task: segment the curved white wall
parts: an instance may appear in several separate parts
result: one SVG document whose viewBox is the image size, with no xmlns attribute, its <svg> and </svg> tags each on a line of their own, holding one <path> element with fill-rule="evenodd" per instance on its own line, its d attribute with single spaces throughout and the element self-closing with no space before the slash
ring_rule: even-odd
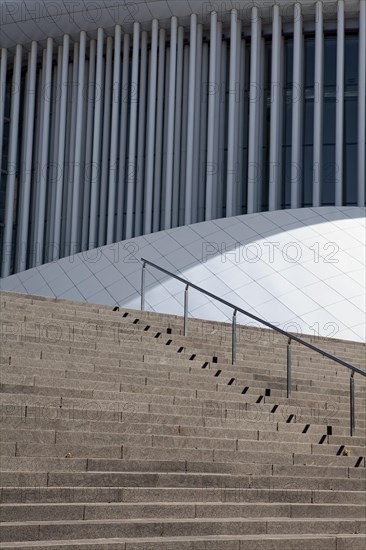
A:
<svg viewBox="0 0 366 550">
<path fill-rule="evenodd" d="M 254 214 L 216 220 L 168 230 L 99 248 L 56 261 L 0 280 L 0 288 L 4 290 L 103 304 L 118 305 L 139 309 L 141 268 L 140 258 L 144 257 L 235 304 L 283 328 L 301 333 L 361 341 L 365 339 L 366 307 L 365 283 L 366 209 L 323 207 Z M 182 315 L 184 285 L 148 267 L 146 278 L 146 307 L 151 310 Z M 190 291 L 189 310 L 191 316 L 225 322 L 231 319 L 231 311 L 226 307 L 212 301 L 195 291 Z M 238 314 L 238 322 L 244 324 L 251 320 Z"/>
</svg>

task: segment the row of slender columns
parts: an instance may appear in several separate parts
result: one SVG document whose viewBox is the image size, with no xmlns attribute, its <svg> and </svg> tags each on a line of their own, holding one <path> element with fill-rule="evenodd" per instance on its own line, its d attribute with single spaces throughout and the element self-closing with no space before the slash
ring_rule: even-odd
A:
<svg viewBox="0 0 366 550">
<path fill-rule="evenodd" d="M 229 43 L 222 36 L 222 23 L 218 21 L 216 12 L 211 13 L 208 41 L 203 41 L 203 28 L 193 13 L 190 18 L 189 43 L 183 43 L 187 33 L 175 17 L 171 18 L 169 36 L 153 19 L 150 33 L 141 30 L 138 22 L 134 24 L 132 38 L 117 25 L 113 36 L 106 37 L 102 28 L 97 30 L 97 39 L 88 42 L 84 30 L 71 50 L 68 34 L 56 50 L 52 38 L 48 39 L 38 68 L 39 49 L 34 41 L 31 45 L 26 67 L 24 100 L 21 93 L 22 47 L 17 45 L 14 58 L 12 87 L 17 93 L 12 94 L 3 243 L 2 275 L 10 274 L 13 243 L 15 237 L 15 270 L 20 271 L 67 254 L 157 230 L 240 213 L 242 204 L 247 202 L 247 213 L 257 212 L 263 199 L 263 168 L 269 163 L 268 210 L 280 208 L 283 107 L 282 95 L 284 42 L 279 5 L 273 6 L 270 94 L 269 160 L 263 159 L 264 127 L 264 41 L 258 7 L 251 8 L 249 99 L 246 110 L 244 102 L 245 58 L 246 46 L 236 8 L 230 12 Z M 291 178 L 291 208 L 302 205 L 304 78 L 304 34 L 300 2 L 294 5 Z M 315 4 L 315 52 L 313 154 L 313 206 L 322 205 L 324 37 L 323 2 Z M 337 19 L 337 86 L 335 152 L 335 203 L 342 206 L 344 189 L 345 1 L 339 0 Z M 366 71 L 366 0 L 360 0 L 359 28 L 358 163 L 358 205 L 365 202 Z M 4 127 L 4 98 L 9 62 L 7 49 L 0 51 L 0 138 Z M 13 233 L 14 210 L 19 184 L 16 237 Z M 22 134 L 19 139 L 21 100 L 24 102 Z M 247 161 L 244 167 L 244 145 L 247 139 Z M 20 170 L 13 170 L 20 158 Z"/>
</svg>

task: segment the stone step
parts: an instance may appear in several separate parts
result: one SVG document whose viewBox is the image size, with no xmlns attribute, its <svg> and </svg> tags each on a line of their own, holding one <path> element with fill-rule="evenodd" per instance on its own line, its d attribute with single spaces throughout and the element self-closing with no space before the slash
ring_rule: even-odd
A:
<svg viewBox="0 0 366 550">
<path fill-rule="evenodd" d="M 254 429 L 270 431 L 304 432 L 310 424 L 313 433 L 326 434 L 330 426 L 334 435 L 342 435 L 349 436 L 349 419 L 337 417 L 326 411 L 322 414 L 316 411 L 309 411 L 306 415 L 297 406 L 291 406 L 273 413 L 267 408 L 254 405 L 232 406 L 232 404 L 211 402 L 203 403 L 199 406 L 193 407 L 168 404 L 157 398 L 152 399 L 153 403 L 147 401 L 139 403 L 132 399 L 121 394 L 120 399 L 113 400 L 87 399 L 81 399 L 65 397 L 58 398 L 49 398 L 37 395 L 28 396 L 13 394 L 1 400 L 3 421 L 6 430 L 6 416 L 18 418 L 20 424 L 26 413 L 30 417 L 48 419 L 65 418 L 80 419 L 92 421 L 96 420 L 127 421 L 135 423 L 146 422 L 156 419 L 158 423 L 165 422 L 169 424 L 195 426 L 205 426 L 217 427 L 219 422 L 222 426 L 235 427 L 243 426 L 248 429 Z M 365 435 L 364 421 L 360 421 L 358 415 L 355 434 L 360 438 Z"/>
<path fill-rule="evenodd" d="M 175 405 L 183 416 L 187 415 L 185 408 L 190 407 L 189 416 L 215 416 L 215 409 L 219 415 L 219 411 L 234 411 L 248 411 L 247 417 L 255 417 L 258 421 L 261 415 L 272 421 L 280 414 L 282 419 L 287 422 L 290 413 L 299 421 L 307 417 L 311 417 L 310 423 L 327 421 L 339 424 L 348 423 L 349 409 L 343 404 L 331 399 L 326 401 L 305 400 L 293 393 L 293 397 L 288 400 L 271 395 L 267 397 L 264 392 L 251 394 L 245 393 L 226 394 L 218 392 L 207 392 L 194 398 L 187 397 L 183 398 L 168 394 L 160 393 L 158 386 L 152 394 L 147 391 L 155 387 L 143 387 L 144 391 L 139 392 L 139 387 L 122 387 L 122 391 L 80 390 L 70 387 L 29 386 L 10 384 L 6 385 L 7 392 L 0 394 L 0 401 L 3 410 L 2 417 L 6 416 L 5 406 L 20 404 L 31 406 L 36 403 L 40 406 L 44 404 L 57 407 L 69 405 L 78 408 L 78 402 L 81 408 L 87 407 L 92 410 L 92 403 L 96 403 L 94 408 L 112 410 L 111 402 L 134 403 L 134 412 L 145 411 L 148 404 L 155 405 Z M 364 425 L 363 402 L 356 399 L 356 417 L 360 427 Z"/>
<path fill-rule="evenodd" d="M 310 518 L 336 518 L 361 519 L 365 518 L 366 505 L 344 504 L 334 504 L 268 503 L 231 503 L 217 502 L 211 503 L 181 502 L 177 501 L 173 502 L 154 501 L 141 503 L 105 503 L 85 504 L 81 503 L 41 504 L 0 504 L 0 514 L 3 522 L 31 522 L 89 520 L 165 519 L 169 519 L 234 518 L 291 518 L 295 519 Z"/>
<path fill-rule="evenodd" d="M 278 433 L 275 438 L 281 439 L 280 433 L 284 433 L 288 438 L 292 434 L 299 435 L 305 432 L 314 435 L 313 443 L 326 442 L 328 433 L 341 438 L 348 438 L 341 441 L 341 445 L 349 443 L 349 427 L 334 424 L 331 418 L 324 418 L 318 414 L 312 415 L 308 423 L 300 414 L 296 422 L 296 417 L 289 422 L 291 414 L 297 415 L 296 407 L 289 407 L 279 413 L 271 413 L 259 404 L 252 408 L 235 408 L 226 410 L 223 406 L 218 407 L 215 403 L 207 403 L 194 413 L 191 409 L 174 407 L 168 411 L 166 405 L 162 413 L 152 405 L 137 404 L 129 402 L 103 402 L 87 401 L 84 405 L 70 401 L 43 397 L 31 396 L 26 399 L 18 395 L 7 396 L 2 405 L 2 429 L 7 429 L 7 420 L 12 425 L 21 429 L 25 420 L 37 423 L 45 421 L 50 423 L 50 428 L 54 430 L 53 422 L 60 420 L 69 420 L 76 423 L 85 422 L 107 422 L 127 425 L 132 424 L 144 424 L 151 427 L 150 434 L 154 425 L 161 425 L 191 427 L 209 427 L 213 428 L 254 430 L 267 432 Z M 356 432 L 358 439 L 365 437 L 365 429 L 358 426 Z"/>
<path fill-rule="evenodd" d="M 230 391 L 242 391 L 243 387 L 249 386 L 249 393 L 267 386 L 274 390 L 284 390 L 286 386 L 286 377 L 270 377 L 270 373 L 263 375 L 249 373 L 245 377 L 239 376 L 236 371 L 229 372 L 225 370 L 219 376 L 214 378 L 213 374 L 217 373 L 218 368 L 207 367 L 203 369 L 202 366 L 185 369 L 183 373 L 180 369 L 174 370 L 173 366 L 167 369 L 160 370 L 149 367 L 143 363 L 137 363 L 133 366 L 107 367 L 97 366 L 90 364 L 85 366 L 76 364 L 72 367 L 60 364 L 60 368 L 56 369 L 56 364 L 46 364 L 42 365 L 42 361 L 37 361 L 36 366 L 27 363 L 28 367 L 9 365 L 3 366 L 2 371 L 4 375 L 3 380 L 11 380 L 11 376 L 20 378 L 30 376 L 35 378 L 40 377 L 46 381 L 51 378 L 61 378 L 69 380 L 79 380 L 82 373 L 87 373 L 89 381 L 112 383 L 121 383 L 150 384 L 154 381 L 162 386 L 178 387 L 180 385 L 190 388 L 210 389 L 214 387 L 219 391 L 227 391 L 227 384 L 234 378 Z M 298 384 L 301 388 L 314 384 L 313 380 L 309 383 L 298 375 L 292 375 L 292 384 L 295 389 Z M 331 383 L 321 379 L 318 384 L 324 384 L 330 391 L 334 388 L 344 388 L 344 382 Z M 365 399 L 363 387 L 356 384 L 355 393 L 357 398 Z"/>
<path fill-rule="evenodd" d="M 22 322 L 18 325 L 3 325 L 3 340 L 6 347 L 13 348 L 16 342 L 21 350 L 26 345 L 33 349 L 35 345 L 42 345 L 46 349 L 70 345 L 83 350 L 88 345 L 101 350 L 112 343 L 118 347 L 124 342 L 140 340 L 154 348 L 170 340 L 172 348 L 179 343 L 185 349 L 196 348 L 201 354 L 205 352 L 211 354 L 213 350 L 217 349 L 220 356 L 231 356 L 231 334 L 227 341 L 216 337 L 212 338 L 190 338 L 176 332 L 170 328 L 153 327 L 149 324 L 144 324 L 139 327 L 132 324 L 124 326 L 118 323 L 109 325 L 97 323 L 83 323 L 75 324 L 75 322 L 62 324 L 59 320 L 45 319 L 42 324 L 37 316 L 34 322 Z M 245 333 L 241 334 L 239 329 L 237 353 L 238 358 L 250 356 L 257 352 L 265 357 L 272 353 L 274 358 L 281 359 L 286 355 L 286 340 L 277 343 L 264 340 L 256 342 L 251 342 L 245 337 Z M 330 359 L 320 356 L 314 351 L 293 341 L 293 351 L 296 357 L 308 358 L 314 362 L 320 359 L 322 363 L 329 365 L 333 363 Z M 353 362 L 357 359 L 364 363 L 364 358 L 362 352 L 362 343 L 358 349 L 352 351 Z M 341 347 L 329 351 L 339 355 L 344 355 L 348 348 Z"/>
<path fill-rule="evenodd" d="M 136 520 L 103 520 L 61 521 L 53 522 L 49 521 L 20 523 L 16 522 L 12 523 L 4 522 L 2 526 L 2 542 L 10 541 L 67 539 L 121 537 L 152 537 L 162 533 L 166 536 L 218 535 L 279 534 L 322 534 L 327 531 L 336 534 L 364 534 L 366 529 L 366 520 L 334 518 L 330 519 L 324 519 L 306 518 L 293 520 L 282 518 L 240 518 L 234 519 L 218 518 L 176 519 L 164 519 L 157 520 L 150 519 Z"/>
<path fill-rule="evenodd" d="M 281 475 L 281 471 L 276 471 L 275 475 L 256 475 L 259 470 L 265 471 L 263 465 L 250 465 L 246 467 L 242 464 L 216 464 L 207 466 L 201 462 L 183 462 L 178 463 L 161 461 L 150 464 L 143 461 L 140 465 L 146 468 L 146 472 L 131 471 L 131 466 L 127 463 L 127 472 L 48 472 L 27 471 L 23 468 L 18 471 L 5 471 L 1 473 L 1 483 L 4 488 L 17 486 L 33 488 L 46 486 L 59 487 L 130 487 L 158 487 L 203 488 L 207 490 L 214 488 L 242 488 L 282 490 L 294 489 L 298 491 L 306 490 L 347 491 L 360 491 L 363 495 L 366 487 L 364 480 L 352 477 L 333 477 L 315 476 L 299 477 L 301 471 L 292 471 L 293 475 Z M 347 475 L 346 470 L 336 471 L 335 475 Z M 176 473 L 179 466 L 181 471 Z M 268 467 L 264 473 L 268 474 Z M 38 460 L 42 465 L 42 459 Z"/>
<path fill-rule="evenodd" d="M 273 550 L 279 548 L 286 550 L 331 550 L 364 550 L 366 536 L 362 534 L 323 535 L 279 535 L 228 535 L 173 537 L 132 538 L 128 539 L 123 538 L 103 539 L 88 539 L 69 541 L 65 542 L 61 540 L 49 541 L 26 542 L 18 543 L 7 542 L 2 545 L 3 550 L 63 550 L 67 549 L 74 550 L 119 550 L 205 550 L 209 549 L 214 550 L 260 550 Z"/>
<path fill-rule="evenodd" d="M 0 362 L 2 375 L 1 416 L 1 496 L 4 548 L 63 548 L 143 550 L 221 550 L 326 549 L 364 548 L 366 471 L 364 445 L 366 433 L 366 379 L 356 375 L 356 436 L 349 436 L 349 370 L 295 343 L 292 348 L 292 398 L 286 398 L 286 338 L 270 331 L 238 324 L 237 331 L 237 363 L 231 366 L 231 324 L 189 319 L 189 335 L 184 337 L 182 317 L 130 310 L 115 312 L 109 307 L 1 293 L 3 347 Z M 307 340 L 355 364 L 366 364 L 363 344 L 307 336 Z"/>
<path fill-rule="evenodd" d="M 185 350 L 193 347 L 201 354 L 206 353 L 211 354 L 212 350 L 219 349 L 219 356 L 231 356 L 231 334 L 225 339 L 215 336 L 211 338 L 193 337 L 183 335 L 171 328 L 163 328 L 144 323 L 139 325 L 133 324 L 126 325 L 119 323 L 106 324 L 82 322 L 61 323 L 52 319 L 41 319 L 37 317 L 33 321 L 26 321 L 7 325 L 3 319 L 3 338 L 4 344 L 11 346 L 18 342 L 21 348 L 26 344 L 31 347 L 35 344 L 41 344 L 45 349 L 49 348 L 72 345 L 81 349 L 87 348 L 88 344 L 101 350 L 111 344 L 118 346 L 127 341 L 140 341 L 153 347 L 160 346 L 169 340 L 171 350 L 176 345 L 183 345 Z M 281 359 L 286 355 L 286 340 L 276 343 L 261 339 L 260 341 L 249 341 L 245 332 L 241 332 L 238 326 L 237 343 L 237 359 L 250 356 L 257 352 L 265 357 L 272 353 L 274 358 Z M 333 364 L 331 360 L 318 354 L 314 351 L 293 341 L 293 352 L 296 357 L 308 358 L 315 361 L 317 357 L 325 364 Z M 364 365 L 364 358 L 362 352 L 362 343 L 358 349 L 352 351 L 352 361 L 360 360 Z M 343 355 L 348 351 L 345 347 L 330 349 L 333 354 Z"/>
<path fill-rule="evenodd" d="M 211 437 L 207 434 L 200 435 L 176 434 L 147 434 L 133 434 L 128 431 L 108 432 L 110 439 L 102 446 L 88 444 L 93 442 L 94 436 L 97 441 L 103 437 L 103 432 L 88 432 L 85 427 L 80 427 L 80 431 L 74 430 L 71 425 L 69 430 L 55 432 L 55 442 L 49 443 L 31 443 L 24 441 L 26 435 L 22 433 L 16 443 L 16 456 L 40 456 L 65 456 L 69 450 L 68 446 L 69 442 L 75 442 L 79 436 L 81 441 L 73 444 L 73 457 L 84 456 L 106 458 L 121 458 L 121 445 L 135 444 L 148 447 L 169 447 L 242 451 L 249 450 L 262 453 L 278 451 L 278 441 L 272 441 L 271 439 L 261 440 L 250 438 Z M 345 456 L 344 449 L 346 449 L 348 454 L 347 459 L 357 461 L 366 454 L 365 447 L 354 445 L 352 440 L 346 445 L 332 445 L 328 443 L 318 444 L 296 441 L 287 441 L 281 438 L 281 453 L 292 453 L 296 455 L 307 455 L 309 460 L 326 458 L 338 460 Z M 5 433 L 4 441 L 11 437 Z M 34 441 L 32 432 L 29 441 Z M 360 466 L 364 465 L 361 461 Z"/>
<path fill-rule="evenodd" d="M 56 311 L 59 316 L 61 311 L 63 316 L 68 312 L 70 317 L 82 317 L 86 315 L 91 318 L 97 317 L 98 319 L 103 318 L 104 321 L 113 320 L 127 314 L 131 317 L 138 318 L 142 320 L 153 319 L 160 322 L 168 322 L 169 324 L 176 325 L 181 328 L 182 320 L 180 316 L 159 313 L 121 308 L 119 312 L 112 312 L 111 306 L 104 306 L 60 300 L 55 300 L 39 297 L 24 297 L 20 294 L 8 293 L 2 292 L 2 298 L 5 303 L 4 311 L 6 311 L 6 302 L 10 304 L 21 304 L 23 308 L 27 308 L 31 312 L 35 311 L 40 312 L 44 311 L 45 314 L 52 315 L 51 311 Z M 230 331 L 230 324 L 219 322 L 201 321 L 197 319 L 191 319 L 190 322 L 194 327 L 205 327 L 207 334 L 213 332 L 225 335 Z M 337 346 L 346 345 L 356 347 L 360 343 L 332 339 L 332 345 Z M 256 333 L 255 327 L 246 327 L 247 331 Z M 281 335 L 274 333 L 274 338 L 279 340 L 284 338 Z M 260 332 L 267 333 L 271 333 L 268 329 L 263 328 Z M 327 338 L 317 337 L 318 340 L 327 342 Z"/>
<path fill-rule="evenodd" d="M 268 452 L 259 454 L 249 451 L 217 451 L 190 449 L 179 449 L 169 448 L 161 449 L 140 447 L 122 446 L 118 458 L 105 458 L 91 455 L 87 458 L 77 454 L 78 447 L 75 452 L 71 443 L 58 448 L 60 452 L 59 456 L 41 455 L 37 457 L 24 455 L 12 457 L 7 455 L 2 457 L 2 471 L 39 471 L 41 463 L 48 472 L 71 471 L 124 471 L 133 464 L 134 469 L 139 468 L 143 471 L 151 466 L 151 462 L 157 468 L 160 462 L 163 472 L 169 460 L 171 472 L 176 467 L 180 470 L 183 463 L 207 464 L 207 469 L 213 471 L 224 472 L 228 470 L 253 473 L 264 475 L 270 470 L 273 475 L 302 475 L 306 477 L 350 477 L 362 480 L 366 479 L 365 462 L 364 457 L 338 457 L 283 454 Z M 65 458 L 70 451 L 72 458 Z"/>
<path fill-rule="evenodd" d="M 214 356 L 218 357 L 217 363 L 231 367 L 231 353 L 223 354 L 218 354 L 214 350 L 209 353 L 201 353 L 193 346 L 185 350 L 183 346 L 177 343 L 174 347 L 156 344 L 152 347 L 151 342 L 145 343 L 132 341 L 131 344 L 139 344 L 139 352 L 128 349 L 122 350 L 120 346 L 108 344 L 104 348 L 90 343 L 79 349 L 75 343 L 62 346 L 53 344 L 48 346 L 41 343 L 31 342 L 17 342 L 4 344 L 3 356 L 8 357 L 13 356 L 47 360 L 51 361 L 56 359 L 73 360 L 85 362 L 93 360 L 95 356 L 107 362 L 119 358 L 122 352 L 125 358 L 137 361 L 154 362 L 163 364 L 172 360 L 176 361 L 180 364 L 188 360 L 191 355 L 195 353 L 197 361 L 206 361 L 211 363 Z M 286 358 L 285 351 L 276 357 L 271 351 L 267 355 L 259 353 L 262 367 L 285 370 Z M 235 367 L 238 372 L 248 366 L 257 366 L 259 373 L 261 368 L 256 362 L 258 358 L 258 351 L 251 356 L 238 353 Z M 346 381 L 349 372 L 344 366 L 343 371 L 335 368 L 335 364 L 329 360 L 328 364 L 323 360 L 321 365 L 322 369 L 320 374 L 326 373 L 331 374 L 335 372 Z M 319 361 L 307 356 L 302 359 L 294 357 L 293 362 L 294 366 L 298 367 L 302 364 L 308 363 L 311 375 L 311 365 L 313 362 L 314 376 L 319 376 Z M 182 348 L 181 352 L 177 351 Z M 160 354 L 164 351 L 163 356 Z"/>
<path fill-rule="evenodd" d="M 207 329 L 201 332 L 205 335 L 214 332 L 216 339 L 222 335 L 228 340 L 230 340 L 230 325 L 223 323 L 213 323 L 193 319 L 189 322 L 197 330 L 193 331 L 196 335 L 198 327 Z M 164 324 L 166 322 L 170 325 L 176 325 L 178 330 L 182 333 L 182 322 L 179 317 L 167 315 L 160 315 L 156 313 L 135 311 L 130 311 L 129 317 L 140 318 L 142 321 L 152 319 Z M 330 341 L 324 338 L 315 337 L 317 342 L 329 346 L 330 342 L 332 347 L 338 348 L 342 350 L 348 348 L 357 349 L 361 344 L 333 339 Z M 105 322 L 109 319 L 115 323 L 116 316 L 109 311 L 99 307 L 93 314 L 93 318 L 102 318 Z M 262 329 L 260 332 L 264 334 L 270 334 L 273 341 L 283 341 L 282 335 L 272 334 L 268 329 Z M 73 314 L 70 318 L 77 318 L 76 313 L 80 308 L 80 304 L 76 304 L 72 309 Z M 245 330 L 249 333 L 255 333 L 259 331 L 254 328 L 250 328 L 246 327 Z M 46 311 L 49 316 L 49 304 L 47 305 Z M 314 341 L 314 337 L 310 337 L 310 341 Z M 117 318 L 122 319 L 121 314 Z M 237 330 L 240 331 L 240 325 Z"/>
<path fill-rule="evenodd" d="M 71 377 L 79 376 L 79 371 L 119 376 L 155 376 L 177 380 L 195 380 L 205 382 L 211 382 L 227 384 L 230 379 L 234 377 L 234 385 L 255 386 L 267 385 L 284 390 L 286 381 L 284 369 L 280 372 L 280 376 L 275 376 L 275 371 L 265 370 L 262 375 L 256 367 L 253 372 L 249 372 L 248 367 L 240 372 L 237 367 L 233 368 L 219 364 L 210 364 L 206 362 L 185 361 L 177 366 L 170 361 L 163 363 L 154 363 L 153 358 L 149 363 L 141 361 L 127 362 L 118 365 L 87 363 L 77 363 L 73 365 L 68 354 L 64 362 L 57 360 L 48 361 L 44 359 L 35 361 L 38 370 L 43 366 L 50 370 L 55 371 L 55 367 L 61 366 L 64 374 L 66 369 Z M 347 384 L 349 378 L 330 383 L 321 376 L 315 382 L 315 375 L 310 379 L 302 378 L 302 372 L 293 368 L 293 387 L 297 385 L 305 390 L 306 387 L 311 386 L 311 390 L 320 393 L 331 390 L 339 394 L 348 395 Z M 364 398 L 365 389 L 361 385 L 359 376 L 356 383 L 356 391 Z M 11 374 L 11 367 L 24 364 L 25 360 L 17 360 L 12 358 L 13 364 L 7 367 L 8 374 Z M 218 370 L 222 371 L 220 380 L 211 378 Z M 26 371 L 21 367 L 25 376 L 33 371 L 31 369 Z M 40 375 L 52 373 L 41 371 Z M 192 378 L 186 378 L 186 374 L 190 374 Z M 30 362 L 29 357 L 26 364 Z"/>
<path fill-rule="evenodd" d="M 330 401 L 324 399 L 323 395 L 316 392 L 311 392 L 309 387 L 304 391 L 297 391 L 294 387 L 291 399 L 285 398 L 285 391 L 279 392 L 268 387 L 232 386 L 230 384 L 217 386 L 212 382 L 212 389 L 200 389 L 190 388 L 184 389 L 184 383 L 180 393 L 181 397 L 176 396 L 179 385 L 158 385 L 157 381 L 145 379 L 145 384 L 139 384 L 91 381 L 87 382 L 76 382 L 72 379 L 60 378 L 25 377 L 19 376 L 5 375 L 0 387 L 3 394 L 21 394 L 74 395 L 78 397 L 89 397 L 106 396 L 107 398 L 120 397 L 120 394 L 141 394 L 152 395 L 168 402 L 175 396 L 175 402 L 184 404 L 191 399 L 191 405 L 195 407 L 193 400 L 197 399 L 233 402 L 256 402 L 261 397 L 259 402 L 263 400 L 272 405 L 283 403 L 295 403 L 304 408 L 308 406 L 313 407 L 320 402 L 324 403 Z M 331 405 L 334 416 L 337 411 L 346 410 L 349 406 L 349 395 L 342 397 L 332 392 Z M 357 393 L 355 403 L 362 406 L 366 400 Z"/>
<path fill-rule="evenodd" d="M 253 442 L 248 442 L 247 447 L 252 450 L 232 450 L 230 462 L 246 462 L 259 461 L 255 457 L 260 452 L 260 463 L 289 464 L 343 466 L 365 468 L 365 449 L 350 451 L 352 456 L 338 456 L 329 452 L 321 454 L 306 454 L 299 452 L 294 454 L 294 448 L 281 444 L 282 455 L 277 454 L 278 447 L 269 445 L 262 451 L 257 449 Z M 124 443 L 120 445 L 97 445 L 87 441 L 80 444 L 74 442 L 70 439 L 61 444 L 18 443 L 9 451 L 0 453 L 7 457 L 49 457 L 62 458 L 71 452 L 73 458 L 107 458 L 114 459 L 127 458 L 135 451 Z M 188 448 L 184 446 L 181 449 L 182 458 L 188 460 L 192 457 L 205 457 L 213 462 L 225 460 L 219 450 L 214 450 L 213 453 L 204 448 L 197 452 L 197 448 Z M 162 449 L 166 449 L 166 456 L 175 456 L 177 448 L 161 447 L 157 450 L 153 447 L 144 447 L 145 456 L 150 460 L 162 455 Z M 140 439 L 138 443 L 144 443 Z"/>
<path fill-rule="evenodd" d="M 135 340 L 140 339 L 145 342 L 145 347 L 162 348 L 169 340 L 170 346 L 165 350 L 170 353 L 179 346 L 183 346 L 182 355 L 186 354 L 192 349 L 200 353 L 200 349 L 212 356 L 215 349 L 220 357 L 226 356 L 231 359 L 231 343 L 216 338 L 202 340 L 202 338 L 192 339 L 176 333 L 171 329 L 163 329 L 146 325 L 137 330 L 135 324 L 125 328 L 120 335 L 120 325 L 112 325 L 108 328 L 104 325 L 98 325 L 98 333 L 93 324 L 69 325 L 61 325 L 46 321 L 44 330 L 39 323 L 35 323 L 27 334 L 27 324 L 16 327 L 17 331 L 13 334 L 6 331 L 6 325 L 3 329 L 3 341 L 5 349 L 16 350 L 20 353 L 27 347 L 35 349 L 40 346 L 50 350 L 65 347 L 75 347 L 75 351 L 89 346 L 102 352 L 107 350 L 105 346 L 119 348 L 129 339 Z M 266 340 L 258 342 L 250 342 L 242 338 L 243 344 L 238 343 L 237 354 L 238 361 L 252 359 L 259 355 L 263 360 L 268 359 L 275 363 L 282 364 L 286 356 L 286 341 L 268 344 Z M 342 366 L 297 343 L 293 343 L 294 365 L 299 360 L 306 360 L 310 363 L 309 367 L 314 368 L 319 361 L 326 368 L 339 369 L 340 372 L 346 372 Z M 363 344 L 359 344 L 359 350 L 352 350 L 352 361 L 359 361 L 361 365 L 365 364 Z M 339 350 L 331 349 L 328 351 L 347 360 L 345 347 Z M 94 336 L 87 335 L 85 326 L 91 331 L 93 326 Z M 64 330 L 66 341 L 61 345 L 59 345 Z M 54 334 L 50 333 L 53 327 Z"/>
<path fill-rule="evenodd" d="M 174 393 L 179 386 L 182 390 L 184 395 L 193 395 L 199 387 L 199 391 L 214 391 L 231 396 L 242 392 L 244 387 L 248 388 L 247 396 L 253 394 L 257 395 L 269 388 L 272 397 L 286 398 L 286 382 L 285 378 L 280 382 L 275 382 L 271 379 L 258 380 L 249 377 L 241 380 L 236 374 L 232 378 L 223 370 L 219 376 L 214 377 L 213 372 L 217 373 L 219 369 L 212 371 L 201 370 L 204 374 L 193 371 L 189 373 L 177 374 L 170 372 L 159 372 L 159 376 L 146 369 L 142 371 L 129 369 L 132 374 L 127 374 L 123 368 L 119 368 L 119 375 L 113 375 L 101 372 L 88 371 L 88 380 L 80 380 L 80 372 L 70 370 L 60 371 L 36 368 L 24 369 L 20 373 L 17 367 L 10 366 L 2 369 L 2 383 L 6 385 L 51 386 L 56 385 L 66 388 L 71 387 L 83 389 L 104 389 L 108 391 L 117 391 L 131 387 L 146 392 L 141 386 L 148 386 L 152 389 L 158 387 L 162 393 Z M 303 392 L 305 396 L 311 393 L 313 399 L 319 389 L 308 385 L 295 378 L 292 382 L 292 388 L 297 395 Z M 347 396 L 335 395 L 336 391 L 335 385 L 331 387 L 326 383 L 322 382 L 325 389 L 332 393 L 333 397 L 346 406 Z M 356 384 L 355 397 L 361 404 L 365 399 L 364 392 Z M 344 386 L 340 385 L 341 394 L 345 394 Z M 7 386 L 3 386 L 5 392 Z"/>
<path fill-rule="evenodd" d="M 22 418 L 14 416 L 9 416 L 2 419 L 1 428 L 11 434 L 10 429 L 52 431 L 58 432 L 81 431 L 87 433 L 91 432 L 138 434 L 202 437 L 249 440 L 255 444 L 262 442 L 291 442 L 301 445 L 312 445 L 312 454 L 336 454 L 342 445 L 347 447 L 353 455 L 364 450 L 364 438 L 360 437 L 339 436 L 327 435 L 322 444 L 318 443 L 323 436 L 318 435 L 319 432 L 314 430 L 314 425 L 308 425 L 305 434 L 300 429 L 299 433 L 281 431 L 277 431 L 277 422 L 269 426 L 273 430 L 257 429 L 255 425 L 232 426 L 228 427 L 191 426 L 179 424 L 174 425 L 170 424 L 154 423 L 152 418 L 150 423 L 144 423 L 122 422 L 121 418 L 109 422 L 84 420 L 70 417 L 50 419 L 34 416 L 26 416 Z"/>
<path fill-rule="evenodd" d="M 312 490 L 292 488 L 276 489 L 271 488 L 265 489 L 250 489 L 241 487 L 229 488 L 225 486 L 219 487 L 185 488 L 177 487 L 172 488 L 136 487 L 40 487 L 5 487 L 0 490 L 0 502 L 8 504 L 46 503 L 79 503 L 142 502 L 213 502 L 242 503 L 265 502 L 273 503 L 282 502 L 288 503 L 345 504 L 350 503 L 360 505 L 365 505 L 364 494 L 360 491 L 339 491 Z"/>
</svg>

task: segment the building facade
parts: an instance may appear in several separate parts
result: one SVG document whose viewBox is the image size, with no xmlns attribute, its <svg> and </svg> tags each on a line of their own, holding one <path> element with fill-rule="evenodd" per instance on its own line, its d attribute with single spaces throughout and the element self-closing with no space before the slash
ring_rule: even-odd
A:
<svg viewBox="0 0 366 550">
<path fill-rule="evenodd" d="M 310 206 L 365 206 L 366 110 L 366 0 L 312 1 L 195 1 L 74 2 L 20 1 L 1 4 L 0 128 L 1 168 L 0 217 L 2 250 L 1 273 L 2 277 L 86 250 L 165 229 L 244 214 Z"/>
</svg>

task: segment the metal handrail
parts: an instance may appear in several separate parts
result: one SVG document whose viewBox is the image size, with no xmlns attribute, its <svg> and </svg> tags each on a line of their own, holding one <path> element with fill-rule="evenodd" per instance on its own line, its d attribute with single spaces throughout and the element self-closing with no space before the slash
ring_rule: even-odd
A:
<svg viewBox="0 0 366 550">
<path fill-rule="evenodd" d="M 291 396 L 291 344 L 292 340 L 351 370 L 350 389 L 350 432 L 352 436 L 355 428 L 355 409 L 354 376 L 355 372 L 366 378 L 366 372 L 352 364 L 306 341 L 241 308 L 206 290 L 171 272 L 149 260 L 141 258 L 142 265 L 141 288 L 141 310 L 144 310 L 145 302 L 145 272 L 146 264 L 173 278 L 185 285 L 184 306 L 184 335 L 188 335 L 188 289 L 190 287 L 223 304 L 233 310 L 232 327 L 232 364 L 235 364 L 236 356 L 236 314 L 239 312 L 253 319 L 288 338 L 287 351 L 287 397 Z"/>
<path fill-rule="evenodd" d="M 288 332 L 283 330 L 269 322 L 264 320 L 253 314 L 237 306 L 192 283 L 181 277 L 170 272 L 147 259 L 141 258 L 141 261 L 178 280 L 187 286 L 199 291 L 204 294 L 241 313 L 246 315 L 272 329 L 280 333 L 288 338 L 297 342 L 315 351 L 361 375 L 366 377 L 366 372 L 328 352 Z"/>
</svg>

